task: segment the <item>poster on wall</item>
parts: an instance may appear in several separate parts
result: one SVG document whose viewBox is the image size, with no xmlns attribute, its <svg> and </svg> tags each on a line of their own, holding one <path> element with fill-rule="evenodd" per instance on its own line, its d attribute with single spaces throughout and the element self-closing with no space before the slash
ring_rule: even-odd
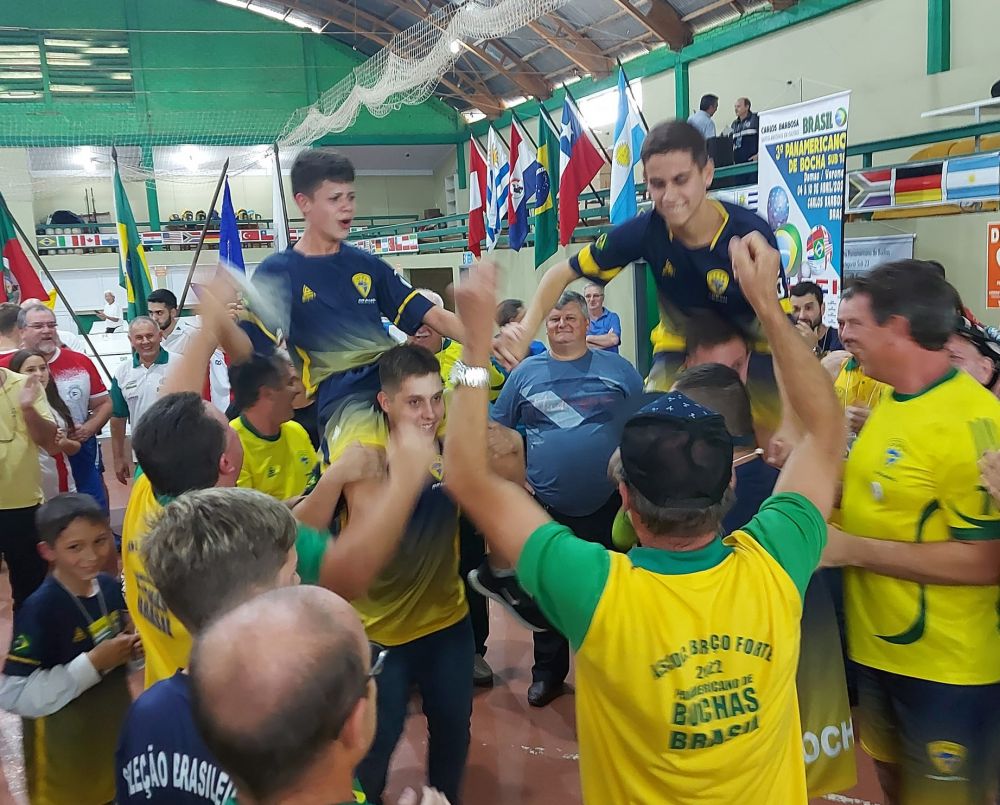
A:
<svg viewBox="0 0 1000 805">
<path fill-rule="evenodd" d="M 790 284 L 810 279 L 820 285 L 825 295 L 824 324 L 835 326 L 842 281 L 843 259 L 843 214 L 845 197 L 846 149 L 850 95 L 848 91 L 760 113 L 760 142 L 758 180 L 758 213 L 767 220 L 777 239 L 784 269 Z"/>
<path fill-rule="evenodd" d="M 876 266 L 884 262 L 912 258 L 915 238 L 915 234 L 899 234 L 895 235 L 863 237 L 859 238 L 845 238 L 844 246 L 842 279 L 845 284 L 857 277 L 868 273 Z"/>
<path fill-rule="evenodd" d="M 987 224 L 987 283 L 986 294 L 987 308 L 1000 308 L 1000 222 L 992 222 Z"/>
</svg>

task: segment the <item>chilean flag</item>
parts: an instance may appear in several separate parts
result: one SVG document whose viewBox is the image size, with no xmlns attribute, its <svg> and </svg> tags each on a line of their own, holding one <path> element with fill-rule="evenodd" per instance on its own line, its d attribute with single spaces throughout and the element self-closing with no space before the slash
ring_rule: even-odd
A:
<svg viewBox="0 0 1000 805">
<path fill-rule="evenodd" d="M 564 102 L 560 135 L 559 227 L 560 235 L 560 244 L 564 246 L 569 243 L 579 220 L 579 195 L 596 175 L 604 163 L 604 158 L 592 139 L 589 130 L 583 122 L 580 113 L 572 99 L 567 95 Z"/>
<path fill-rule="evenodd" d="M 526 241 L 528 229 L 528 205 L 535 197 L 539 165 L 536 154 L 518 120 L 513 118 L 510 137 L 510 187 L 508 199 L 508 227 L 509 247 L 515 251 L 519 251 Z"/>
<path fill-rule="evenodd" d="M 481 242 L 486 238 L 485 215 L 486 182 L 487 168 L 484 153 L 474 137 L 470 141 L 470 168 L 469 191 L 470 195 L 468 229 L 468 250 L 474 254 L 477 258 L 481 257 Z"/>
</svg>

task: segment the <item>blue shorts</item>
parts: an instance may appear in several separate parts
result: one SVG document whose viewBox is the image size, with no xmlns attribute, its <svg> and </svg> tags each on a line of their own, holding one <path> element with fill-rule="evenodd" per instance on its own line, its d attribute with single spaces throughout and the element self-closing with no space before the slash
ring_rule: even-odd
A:
<svg viewBox="0 0 1000 805">
<path fill-rule="evenodd" d="M 861 745 L 877 761 L 898 766 L 900 774 L 900 802 L 904 805 L 984 805 L 989 794 L 995 794 L 1000 764 L 1000 684 L 969 686 L 953 685 L 898 675 L 866 666 L 857 665 L 858 709 Z"/>
<path fill-rule="evenodd" d="M 319 432 L 322 434 L 344 414 L 345 410 L 361 406 L 370 407 L 375 404 L 377 394 L 381 388 L 379 376 L 378 362 L 376 362 L 331 375 L 320 382 L 316 391 L 316 401 Z"/>
</svg>

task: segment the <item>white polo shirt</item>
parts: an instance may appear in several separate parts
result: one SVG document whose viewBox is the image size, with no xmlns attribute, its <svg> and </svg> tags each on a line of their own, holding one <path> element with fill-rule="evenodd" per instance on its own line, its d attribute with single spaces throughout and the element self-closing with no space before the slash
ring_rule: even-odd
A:
<svg viewBox="0 0 1000 805">
<path fill-rule="evenodd" d="M 142 365 L 137 355 L 133 354 L 131 361 L 122 361 L 114 372 L 111 393 L 114 417 L 129 419 L 134 427 L 146 410 L 157 400 L 158 392 L 167 372 L 167 366 L 172 354 L 161 347 L 156 359 L 148 368 Z"/>
</svg>

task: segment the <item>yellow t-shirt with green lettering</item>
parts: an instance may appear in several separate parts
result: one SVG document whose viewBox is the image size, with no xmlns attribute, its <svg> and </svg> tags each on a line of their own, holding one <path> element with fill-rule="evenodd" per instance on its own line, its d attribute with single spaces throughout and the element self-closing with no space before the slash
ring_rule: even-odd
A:
<svg viewBox="0 0 1000 805">
<path fill-rule="evenodd" d="M 439 454 L 428 469 L 427 484 L 407 525 L 396 554 L 371 585 L 366 596 L 352 602 L 363 622 L 369 639 L 386 646 L 401 645 L 449 627 L 461 621 L 468 613 L 464 587 L 458 570 L 459 558 L 458 508 L 444 490 L 442 479 L 442 461 Z M 365 445 L 386 447 L 389 437 L 385 418 L 376 411 L 367 416 L 357 417 L 334 430 L 329 442 L 330 462 L 334 462 L 352 442 L 358 441 Z"/>
<path fill-rule="evenodd" d="M 170 612 L 148 574 L 140 554 L 140 547 L 148 529 L 149 519 L 159 513 L 162 508 L 155 495 L 148 479 L 143 473 L 135 480 L 124 517 L 122 540 L 122 561 L 126 602 L 131 616 L 142 641 L 145 654 L 145 688 L 171 676 L 179 669 L 186 667 L 192 644 L 191 637 L 181 622 Z"/>
<path fill-rule="evenodd" d="M 1000 538 L 1000 513 L 982 484 L 977 463 L 985 451 L 1000 448 L 1000 402 L 967 373 L 952 370 L 918 395 L 891 394 L 876 406 L 851 450 L 845 468 L 840 523 L 846 532 L 876 539 L 921 543 Z M 905 581 L 857 568 L 845 569 L 845 599 L 849 653 L 858 663 L 901 675 L 956 685 L 979 685 L 1000 682 L 1000 632 L 998 628 L 999 586 L 941 586 Z"/>
<path fill-rule="evenodd" d="M 318 479 L 319 459 L 306 431 L 299 423 L 292 421 L 284 422 L 276 436 L 263 436 L 242 416 L 231 421 L 230 425 L 237 434 L 243 447 L 243 463 L 237 482 L 237 487 L 254 489 L 281 500 L 297 497 L 309 491 Z"/>
<path fill-rule="evenodd" d="M 695 551 L 676 552 L 636 547 L 625 556 L 576 538 L 568 528 L 553 522 L 538 528 L 526 543 L 517 566 L 519 581 L 576 652 L 576 701 L 583 800 L 589 803 L 696 803 L 700 805 L 803 805 L 807 800 L 805 765 L 795 686 L 803 597 L 825 543 L 826 527 L 818 510 L 801 495 L 786 493 L 769 497 L 750 524 Z"/>
</svg>

